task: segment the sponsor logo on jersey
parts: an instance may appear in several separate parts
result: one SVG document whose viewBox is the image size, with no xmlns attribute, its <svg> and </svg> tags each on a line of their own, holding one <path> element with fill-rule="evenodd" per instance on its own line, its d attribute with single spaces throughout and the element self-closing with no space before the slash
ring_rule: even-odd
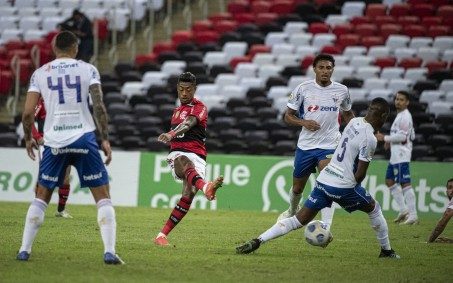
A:
<svg viewBox="0 0 453 283">
<path fill-rule="evenodd" d="M 187 116 L 187 111 L 182 111 L 180 114 L 180 117 L 183 121 Z"/>
<path fill-rule="evenodd" d="M 55 125 L 54 128 L 53 126 L 54 131 L 65 131 L 69 130 L 82 129 L 82 123 L 75 125 L 68 125 L 64 124 L 60 126 Z"/>
<path fill-rule="evenodd" d="M 102 172 L 97 173 L 99 174 L 93 174 L 85 176 L 85 175 L 82 176 L 84 180 L 85 181 L 89 181 L 99 179 L 103 178 L 102 177 Z"/>
<path fill-rule="evenodd" d="M 311 196 L 308 197 L 309 201 L 313 202 L 311 203 L 316 203 L 317 201 L 317 199 L 316 199 Z"/>
<path fill-rule="evenodd" d="M 308 105 L 307 111 L 312 112 L 316 112 L 319 108 L 319 106 L 317 105 L 310 105 L 309 107 Z"/>
<path fill-rule="evenodd" d="M 48 181 L 57 182 L 58 180 L 58 176 L 50 176 L 43 173 L 42 175 L 41 173 L 41 178 L 44 180 Z"/>
<path fill-rule="evenodd" d="M 320 109 L 320 111 L 327 111 L 334 112 L 338 111 L 338 107 L 334 106 L 321 106 Z"/>
</svg>

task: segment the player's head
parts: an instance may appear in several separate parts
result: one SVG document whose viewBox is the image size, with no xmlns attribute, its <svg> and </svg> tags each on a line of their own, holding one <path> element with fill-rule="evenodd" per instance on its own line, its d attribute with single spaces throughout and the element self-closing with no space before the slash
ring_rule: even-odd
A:
<svg viewBox="0 0 453 283">
<path fill-rule="evenodd" d="M 397 92 L 395 96 L 395 99 L 394 104 L 395 102 L 395 107 L 397 110 L 398 111 L 406 110 L 410 102 L 410 96 L 408 92 L 403 90 L 401 90 Z"/>
<path fill-rule="evenodd" d="M 313 68 L 316 75 L 316 82 L 321 85 L 326 86 L 330 83 L 330 80 L 334 69 L 335 63 L 334 57 L 328 54 L 318 54 L 314 59 L 313 64 Z"/>
<path fill-rule="evenodd" d="M 179 76 L 177 86 L 178 97 L 180 100 L 181 104 L 187 104 L 191 102 L 194 96 L 196 89 L 196 79 L 195 75 L 190 72 L 184 72 Z"/>
<path fill-rule="evenodd" d="M 453 197 L 453 178 L 452 178 L 448 180 L 446 186 L 447 190 L 446 194 L 447 192 L 447 197 L 451 200 Z"/>
<path fill-rule="evenodd" d="M 53 49 L 57 58 L 60 57 L 68 57 L 75 58 L 77 54 L 78 50 L 78 39 L 75 35 L 75 34 L 69 31 L 62 31 L 55 36 L 53 40 Z"/>
<path fill-rule="evenodd" d="M 389 103 L 383 98 L 379 97 L 372 100 L 369 106 L 367 114 L 365 118 L 373 127 L 375 130 L 379 130 L 386 121 L 388 116 L 390 112 L 390 108 Z"/>
<path fill-rule="evenodd" d="M 72 18 L 76 20 L 79 20 L 83 18 L 83 14 L 77 9 L 74 9 L 72 14 Z"/>
</svg>

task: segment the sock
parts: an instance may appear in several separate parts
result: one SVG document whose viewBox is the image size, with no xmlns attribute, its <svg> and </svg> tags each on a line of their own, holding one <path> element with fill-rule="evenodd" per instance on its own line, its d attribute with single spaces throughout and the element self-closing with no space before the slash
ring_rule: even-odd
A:
<svg viewBox="0 0 453 283">
<path fill-rule="evenodd" d="M 387 250 L 391 250 L 390 241 L 389 242 L 388 232 L 388 228 L 387 223 L 382 213 L 381 208 L 378 202 L 376 201 L 374 210 L 368 214 L 371 223 L 371 227 L 375 230 L 376 236 L 379 242 L 382 249 Z"/>
<path fill-rule="evenodd" d="M 293 190 L 292 188 L 290 191 L 290 205 L 289 210 L 292 216 L 293 215 L 297 212 L 297 210 L 298 206 L 302 198 L 302 193 L 296 194 Z"/>
<path fill-rule="evenodd" d="M 399 207 L 399 213 L 401 214 L 407 211 L 407 208 L 404 201 L 403 192 L 399 184 L 395 184 L 389 187 L 389 189 L 394 199 Z"/>
<path fill-rule="evenodd" d="M 116 233 L 116 224 L 115 211 L 113 207 L 110 199 L 102 199 L 97 202 L 98 212 L 97 219 L 100 229 L 101 235 L 102 240 L 104 244 L 104 253 L 109 252 L 115 255 Z"/>
<path fill-rule="evenodd" d="M 186 197 L 181 197 L 181 198 L 171 213 L 170 217 L 169 218 L 164 226 L 161 231 L 161 233 L 165 235 L 165 236 L 169 234 L 172 230 L 182 219 L 188 212 L 190 208 L 192 201 L 190 198 Z"/>
<path fill-rule="evenodd" d="M 402 190 L 403 192 L 404 198 L 408 208 L 409 213 L 409 217 L 407 218 L 416 219 L 417 219 L 416 200 L 415 194 L 413 189 L 411 186 L 407 186 Z"/>
<path fill-rule="evenodd" d="M 203 179 L 195 169 L 194 167 L 190 167 L 188 168 L 187 168 L 184 174 L 186 179 L 187 180 L 189 184 L 191 184 L 197 188 L 199 190 L 203 190 L 203 188 L 206 183 Z"/>
<path fill-rule="evenodd" d="M 58 193 L 59 195 L 58 212 L 64 211 L 70 190 L 70 184 L 66 184 L 60 187 L 59 186 Z"/>
<path fill-rule="evenodd" d="M 327 224 L 327 230 L 331 230 L 330 229 L 332 222 L 335 209 L 334 207 L 334 203 L 332 203 L 331 207 L 326 207 L 322 209 L 321 210 L 321 220 Z"/>
<path fill-rule="evenodd" d="M 288 233 L 293 230 L 300 228 L 303 226 L 298 220 L 295 215 L 291 217 L 279 221 L 266 231 L 259 236 L 258 239 L 263 243 L 269 241 L 269 240 L 277 238 Z"/>
<path fill-rule="evenodd" d="M 40 199 L 35 198 L 29 207 L 26 217 L 21 247 L 20 247 L 19 251 L 26 251 L 29 253 L 31 253 L 32 244 L 40 227 L 44 220 L 45 212 L 47 206 L 46 202 Z"/>
</svg>

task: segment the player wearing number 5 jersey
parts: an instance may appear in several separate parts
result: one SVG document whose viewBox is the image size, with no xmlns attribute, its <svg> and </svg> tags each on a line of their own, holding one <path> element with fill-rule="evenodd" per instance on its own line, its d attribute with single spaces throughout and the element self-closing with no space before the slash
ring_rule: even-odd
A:
<svg viewBox="0 0 453 283">
<path fill-rule="evenodd" d="M 238 253 L 249 253 L 259 248 L 262 243 L 286 234 L 307 224 L 317 215 L 318 211 L 326 207 L 330 207 L 334 201 L 349 212 L 360 210 L 368 214 L 373 229 L 381 246 L 381 252 L 379 257 L 400 258 L 391 248 L 388 235 L 388 227 L 378 202 L 373 199 L 360 184 L 364 179 L 376 147 L 377 141 L 374 134 L 386 121 L 390 108 L 387 102 L 382 98 L 376 98 L 371 103 L 366 116 L 352 119 L 345 128 L 338 146 L 335 151 L 330 162 L 321 172 L 316 181 L 315 187 L 303 207 L 295 216 L 281 220 L 257 238 L 250 241 L 236 248 Z"/>
<path fill-rule="evenodd" d="M 102 149 L 107 158 L 105 164 L 110 164 L 112 154 L 108 137 L 108 126 L 106 109 L 102 100 L 102 93 L 99 73 L 95 67 L 82 61 L 78 61 L 74 59 L 78 51 L 77 38 L 73 33 L 65 31 L 57 34 L 52 43 L 56 59 L 36 70 L 31 78 L 24 109 L 22 120 L 24 131 L 24 136 L 27 152 L 30 158 L 35 160 L 34 150 L 36 143 L 32 137 L 32 125 L 34 121 L 34 110 L 41 96 L 44 101 L 46 112 L 44 131 L 44 153 L 39 165 L 38 184 L 35 197 L 27 212 L 21 247 L 16 258 L 22 261 L 27 261 L 30 255 L 33 242 L 40 227 L 44 220 L 45 211 L 51 198 L 54 188 L 63 185 L 66 168 L 71 165 L 77 169 L 81 187 L 89 187 L 96 203 L 98 210 L 97 218 L 104 247 L 104 263 L 109 264 L 122 264 L 122 260 L 115 254 L 116 228 L 115 212 L 110 199 L 108 175 L 100 155 L 94 132 L 96 128 L 93 118 L 89 110 L 88 100 L 90 93 L 92 98 L 94 116 L 102 143 Z"/>
</svg>

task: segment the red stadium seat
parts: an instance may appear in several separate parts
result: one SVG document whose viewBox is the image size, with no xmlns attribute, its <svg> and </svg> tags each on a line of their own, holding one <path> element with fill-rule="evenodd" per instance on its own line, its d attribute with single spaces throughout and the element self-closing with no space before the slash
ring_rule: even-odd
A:
<svg viewBox="0 0 453 283">
<path fill-rule="evenodd" d="M 368 4 L 366 8 L 365 15 L 371 17 L 382 16 L 387 14 L 387 6 L 383 4 Z"/>
<path fill-rule="evenodd" d="M 8 55 L 7 53 L 8 58 L 12 58 L 16 55 L 23 59 L 31 59 L 31 57 L 30 50 L 24 49 L 12 49 L 8 50 Z"/>
<path fill-rule="evenodd" d="M 154 53 L 151 53 L 147 54 L 137 55 L 135 59 L 135 65 L 139 66 L 143 65 L 147 63 L 155 63 L 157 60 L 157 55 Z"/>
<path fill-rule="evenodd" d="M 411 6 L 419 4 L 424 4 L 429 2 L 429 0 L 407 0 L 407 3 L 411 5 Z"/>
<path fill-rule="evenodd" d="M 355 26 L 354 33 L 355 33 L 361 36 L 371 36 L 376 34 L 378 30 L 377 26 L 375 24 L 367 23 L 365 24 L 360 24 Z"/>
<path fill-rule="evenodd" d="M 436 15 L 441 17 L 445 19 L 448 18 L 453 18 L 453 5 L 445 5 L 440 7 L 439 7 L 437 11 Z"/>
<path fill-rule="evenodd" d="M 295 9 L 295 3 L 291 0 L 281 0 L 279 1 L 275 1 L 272 3 L 269 11 L 281 15 L 290 14 L 288 13 L 293 13 Z"/>
<path fill-rule="evenodd" d="M 96 19 L 93 24 L 97 24 L 98 28 L 98 39 L 102 42 L 106 41 L 108 37 L 109 32 L 108 25 L 108 20 L 106 19 Z"/>
<path fill-rule="evenodd" d="M 249 12 L 249 4 L 247 1 L 235 0 L 235 1 L 228 3 L 227 10 L 228 12 L 232 14 Z"/>
<path fill-rule="evenodd" d="M 351 20 L 350 21 L 351 24 L 355 25 L 367 23 L 371 23 L 372 21 L 370 17 L 364 16 L 358 16 L 356 17 L 355 17 Z"/>
<path fill-rule="evenodd" d="M 398 24 L 383 24 L 380 28 L 380 35 L 385 39 L 387 39 L 388 36 L 394 34 L 400 34 L 401 30 L 402 30 L 402 26 Z"/>
<path fill-rule="evenodd" d="M 387 15 L 383 15 L 381 16 L 377 16 L 374 21 L 375 24 L 379 26 L 381 26 L 383 24 L 395 24 L 397 22 L 395 17 Z"/>
<path fill-rule="evenodd" d="M 403 34 L 412 37 L 422 37 L 426 35 L 426 29 L 424 26 L 420 25 L 406 25 L 404 26 L 403 27 Z"/>
<path fill-rule="evenodd" d="M 255 22 L 258 25 L 262 25 L 267 24 L 276 20 L 277 20 L 278 16 L 278 14 L 274 13 L 260 13 L 256 15 Z"/>
<path fill-rule="evenodd" d="M 422 20 L 421 24 L 425 26 L 436 25 L 440 25 L 442 22 L 442 17 L 436 16 L 429 16 L 427 17 L 423 17 Z"/>
<path fill-rule="evenodd" d="M 251 60 L 252 60 L 250 56 L 242 56 L 240 57 L 235 57 L 230 60 L 230 67 L 234 70 L 239 63 L 244 63 L 251 62 Z"/>
<path fill-rule="evenodd" d="M 449 0 L 431 0 L 430 3 L 435 6 L 438 7 L 449 4 L 450 3 L 452 2 Z"/>
<path fill-rule="evenodd" d="M 339 36 L 336 42 L 336 44 L 342 47 L 343 49 L 348 46 L 354 46 L 359 45 L 360 41 L 360 36 L 356 34 L 343 34 Z"/>
<path fill-rule="evenodd" d="M 231 20 L 232 18 L 232 14 L 228 13 L 218 13 L 211 15 L 207 18 L 212 22 L 214 22 L 224 20 Z"/>
<path fill-rule="evenodd" d="M 252 45 L 250 48 L 248 55 L 252 58 L 258 53 L 270 53 L 271 51 L 271 47 L 263 44 L 254 44 L 256 45 Z"/>
<path fill-rule="evenodd" d="M 449 26 L 441 25 L 432 25 L 434 26 L 430 26 L 427 33 L 427 36 L 434 37 L 432 38 L 439 36 L 444 36 L 451 35 L 451 29 Z"/>
<path fill-rule="evenodd" d="M 5 96 L 9 94 L 11 92 L 13 83 L 13 76 L 11 71 L 7 70 L 1 70 L 0 73 L 0 96 Z"/>
<path fill-rule="evenodd" d="M 316 23 L 312 23 L 309 25 L 308 32 L 309 32 L 313 34 L 322 33 L 329 33 L 329 25 L 325 24 L 326 23 L 314 22 Z"/>
<path fill-rule="evenodd" d="M 172 37 L 173 46 L 176 46 L 184 42 L 191 41 L 193 36 L 192 32 L 187 30 L 180 30 L 173 32 Z"/>
<path fill-rule="evenodd" d="M 19 40 L 11 40 L 7 42 L 2 45 L 8 50 L 15 49 L 21 49 L 25 47 L 25 43 L 23 41 Z"/>
<path fill-rule="evenodd" d="M 212 22 L 209 20 L 198 20 L 197 22 L 196 20 L 192 26 L 192 30 L 193 32 L 208 31 L 212 29 Z"/>
<path fill-rule="evenodd" d="M 56 30 L 52 31 L 51 31 L 46 35 L 46 39 L 48 42 L 52 42 L 53 38 L 60 32 Z"/>
<path fill-rule="evenodd" d="M 397 18 L 401 16 L 411 15 L 410 14 L 410 9 L 411 9 L 410 5 L 409 5 L 405 3 L 396 3 L 392 5 L 389 11 L 389 15 Z"/>
<path fill-rule="evenodd" d="M 361 41 L 361 45 L 362 45 L 368 48 L 372 46 L 384 45 L 385 43 L 385 41 L 383 37 L 381 36 L 364 36 Z"/>
<path fill-rule="evenodd" d="M 327 46 L 323 46 L 321 50 L 321 53 L 331 54 L 333 55 L 337 55 L 342 54 L 343 49 L 339 46 L 331 45 L 325 45 Z"/>
<path fill-rule="evenodd" d="M 215 43 L 219 40 L 220 34 L 214 31 L 203 31 L 201 32 L 196 32 L 193 37 L 194 37 L 194 42 L 201 45 L 202 44 L 211 43 Z"/>
<path fill-rule="evenodd" d="M 343 23 L 345 24 L 341 24 L 335 25 L 332 31 L 337 37 L 337 38 L 344 34 L 348 34 L 353 32 L 353 25 L 349 23 Z"/>
<path fill-rule="evenodd" d="M 305 70 L 310 67 L 311 67 L 314 61 L 315 56 L 313 55 L 308 55 L 304 57 L 301 61 L 301 67 L 304 71 Z"/>
<path fill-rule="evenodd" d="M 219 21 L 214 23 L 212 27 L 213 30 L 219 32 L 219 33 L 223 33 L 233 31 L 238 27 L 238 23 L 234 21 L 228 20 L 224 20 L 226 21 Z"/>
<path fill-rule="evenodd" d="M 272 4 L 266 1 L 253 1 L 251 4 L 251 12 L 255 14 L 269 12 L 271 5 Z"/>
<path fill-rule="evenodd" d="M 405 25 L 414 24 L 418 24 L 420 22 L 420 18 L 416 16 L 402 16 L 397 19 L 398 24 Z"/>
<path fill-rule="evenodd" d="M 398 64 L 399 67 L 402 67 L 406 69 L 411 68 L 417 68 L 421 67 L 422 63 L 422 59 L 418 58 L 403 58 Z"/>
<path fill-rule="evenodd" d="M 170 41 L 161 41 L 157 43 L 156 43 L 153 48 L 153 52 L 157 54 L 155 55 L 159 55 L 161 52 L 170 51 L 174 51 L 175 49 L 175 48 L 174 44 Z"/>
<path fill-rule="evenodd" d="M 447 68 L 448 64 L 446 61 L 429 61 L 423 66 L 426 67 L 428 69 L 429 73 L 433 72 L 433 71 L 445 69 Z"/>
<path fill-rule="evenodd" d="M 378 66 L 382 69 L 383 68 L 390 67 L 394 67 L 396 63 L 396 58 L 392 57 L 379 57 L 381 58 L 376 58 L 374 62 L 374 65 Z"/>
<path fill-rule="evenodd" d="M 411 10 L 411 14 L 420 17 L 433 16 L 435 13 L 435 9 L 433 5 L 427 3 L 425 4 L 419 4 L 413 5 Z"/>
<path fill-rule="evenodd" d="M 255 15 L 251 13 L 238 13 L 233 15 L 234 20 L 239 24 L 246 23 L 251 23 L 255 22 Z"/>
</svg>

